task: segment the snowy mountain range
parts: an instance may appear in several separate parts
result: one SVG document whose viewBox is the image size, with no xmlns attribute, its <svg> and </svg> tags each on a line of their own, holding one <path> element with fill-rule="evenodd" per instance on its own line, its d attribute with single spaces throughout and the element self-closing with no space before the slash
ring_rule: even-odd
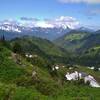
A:
<svg viewBox="0 0 100 100">
<path fill-rule="evenodd" d="M 1 21 L 0 24 L 0 29 L 2 30 L 9 31 L 18 32 L 22 32 L 27 30 L 30 31 L 34 31 L 34 27 L 35 28 L 50 29 L 59 28 L 66 29 L 72 29 L 70 25 L 70 28 L 69 27 L 69 26 L 65 24 L 66 25 L 62 24 L 54 25 L 52 24 L 51 26 L 48 22 L 48 24 L 44 22 L 34 23 L 31 22 L 27 23 L 29 22 L 25 23 L 26 22 L 22 23 L 24 22 L 19 22 L 12 20 L 3 20 L 5 21 Z"/>
<path fill-rule="evenodd" d="M 22 21 L 22 23 L 20 20 L 20 22 L 12 20 L 5 20 L 0 22 L 0 28 L 1 32 L 0 32 L 1 34 L 3 30 L 4 31 L 6 31 L 2 33 L 5 33 L 7 34 L 5 34 L 8 39 L 8 35 L 10 35 L 10 34 L 6 33 L 7 32 L 11 33 L 12 36 L 13 35 L 14 35 L 14 37 L 26 35 L 33 36 L 35 36 L 43 38 L 50 40 L 54 40 L 62 36 L 72 30 L 76 30 L 77 28 L 77 30 L 86 31 L 94 31 L 92 30 L 87 28 L 81 27 L 82 28 L 77 27 L 79 28 L 73 27 L 75 26 L 68 23 L 66 23 L 63 21 L 63 24 L 61 21 L 65 19 L 62 17 L 58 20 L 57 18 L 56 20 L 53 24 L 53 21 L 52 23 L 50 22 L 46 23 L 48 22 L 39 22 L 35 23 L 34 21 L 30 22 L 32 21 L 27 22 L 27 23 Z M 14 34 L 12 34 L 13 32 Z"/>
<path fill-rule="evenodd" d="M 70 31 L 71 29 L 67 27 L 66 28 L 62 26 L 63 27 L 44 27 L 40 26 L 42 27 L 36 26 L 33 25 L 33 27 L 30 23 L 30 25 L 24 25 L 21 23 L 15 22 L 17 21 L 10 21 L 6 20 L 1 22 L 0 23 L 0 30 L 3 31 L 8 32 L 12 32 L 17 34 L 26 35 L 31 35 L 39 37 L 44 38 L 51 40 L 52 40 L 61 36 L 66 33 Z"/>
</svg>

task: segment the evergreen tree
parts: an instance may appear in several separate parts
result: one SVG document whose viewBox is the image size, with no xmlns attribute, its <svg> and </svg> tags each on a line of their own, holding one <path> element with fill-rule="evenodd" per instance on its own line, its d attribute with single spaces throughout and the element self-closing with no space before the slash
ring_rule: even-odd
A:
<svg viewBox="0 0 100 100">
<path fill-rule="evenodd" d="M 16 53 L 22 53 L 22 49 L 20 44 L 17 42 L 15 42 L 13 46 L 13 52 Z"/>
<path fill-rule="evenodd" d="M 1 42 L 5 42 L 5 38 L 4 34 L 3 34 L 0 39 Z"/>
</svg>

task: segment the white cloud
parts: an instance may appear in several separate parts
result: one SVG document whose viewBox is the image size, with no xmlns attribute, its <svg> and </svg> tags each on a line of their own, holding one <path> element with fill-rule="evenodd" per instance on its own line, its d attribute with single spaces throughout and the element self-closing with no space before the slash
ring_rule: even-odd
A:
<svg viewBox="0 0 100 100">
<path fill-rule="evenodd" d="M 57 0 L 63 3 L 85 3 L 92 4 L 96 4 L 100 3 L 100 0 Z"/>
<path fill-rule="evenodd" d="M 53 28 L 54 26 L 54 25 L 47 23 L 44 21 L 39 21 L 36 25 L 37 27 L 48 28 Z"/>
<path fill-rule="evenodd" d="M 60 27 L 67 28 L 68 27 L 72 29 L 73 29 L 79 26 L 79 23 L 75 18 L 67 16 L 62 16 L 57 18 L 51 19 L 38 20 L 40 19 L 36 20 L 33 20 L 36 19 L 38 18 L 34 18 L 32 21 L 32 19 L 28 18 L 26 18 L 26 17 L 21 19 L 21 21 L 20 21 L 22 26 L 31 27 L 36 27 L 49 28 L 58 27 L 56 28 Z"/>
<path fill-rule="evenodd" d="M 79 23 L 75 18 L 67 16 L 62 16 L 60 17 L 59 17 L 55 19 L 46 19 L 45 22 L 46 23 L 55 27 L 60 27 L 67 28 L 68 27 L 73 29 L 79 26 Z"/>
</svg>

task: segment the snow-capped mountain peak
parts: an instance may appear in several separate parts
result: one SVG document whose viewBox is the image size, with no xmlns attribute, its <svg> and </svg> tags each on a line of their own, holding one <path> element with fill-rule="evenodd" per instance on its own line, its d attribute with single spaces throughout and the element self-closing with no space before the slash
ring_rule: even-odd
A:
<svg viewBox="0 0 100 100">
<path fill-rule="evenodd" d="M 0 29 L 2 30 L 15 32 L 21 32 L 20 28 L 17 22 L 15 21 L 3 20 L 5 21 L 0 22 Z"/>
</svg>

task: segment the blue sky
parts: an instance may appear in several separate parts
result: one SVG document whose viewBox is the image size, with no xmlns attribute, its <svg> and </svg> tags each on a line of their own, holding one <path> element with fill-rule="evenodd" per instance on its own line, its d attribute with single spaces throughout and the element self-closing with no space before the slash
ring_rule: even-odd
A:
<svg viewBox="0 0 100 100">
<path fill-rule="evenodd" d="M 58 17 L 63 16 L 67 16 L 75 18 L 78 22 L 79 20 L 80 25 L 91 27 L 100 28 L 100 0 L 0 0 L 0 20 L 11 19 L 17 19 L 15 20 L 22 18 L 20 17 L 35 18 L 42 20 L 47 19 L 56 19 Z"/>
</svg>

